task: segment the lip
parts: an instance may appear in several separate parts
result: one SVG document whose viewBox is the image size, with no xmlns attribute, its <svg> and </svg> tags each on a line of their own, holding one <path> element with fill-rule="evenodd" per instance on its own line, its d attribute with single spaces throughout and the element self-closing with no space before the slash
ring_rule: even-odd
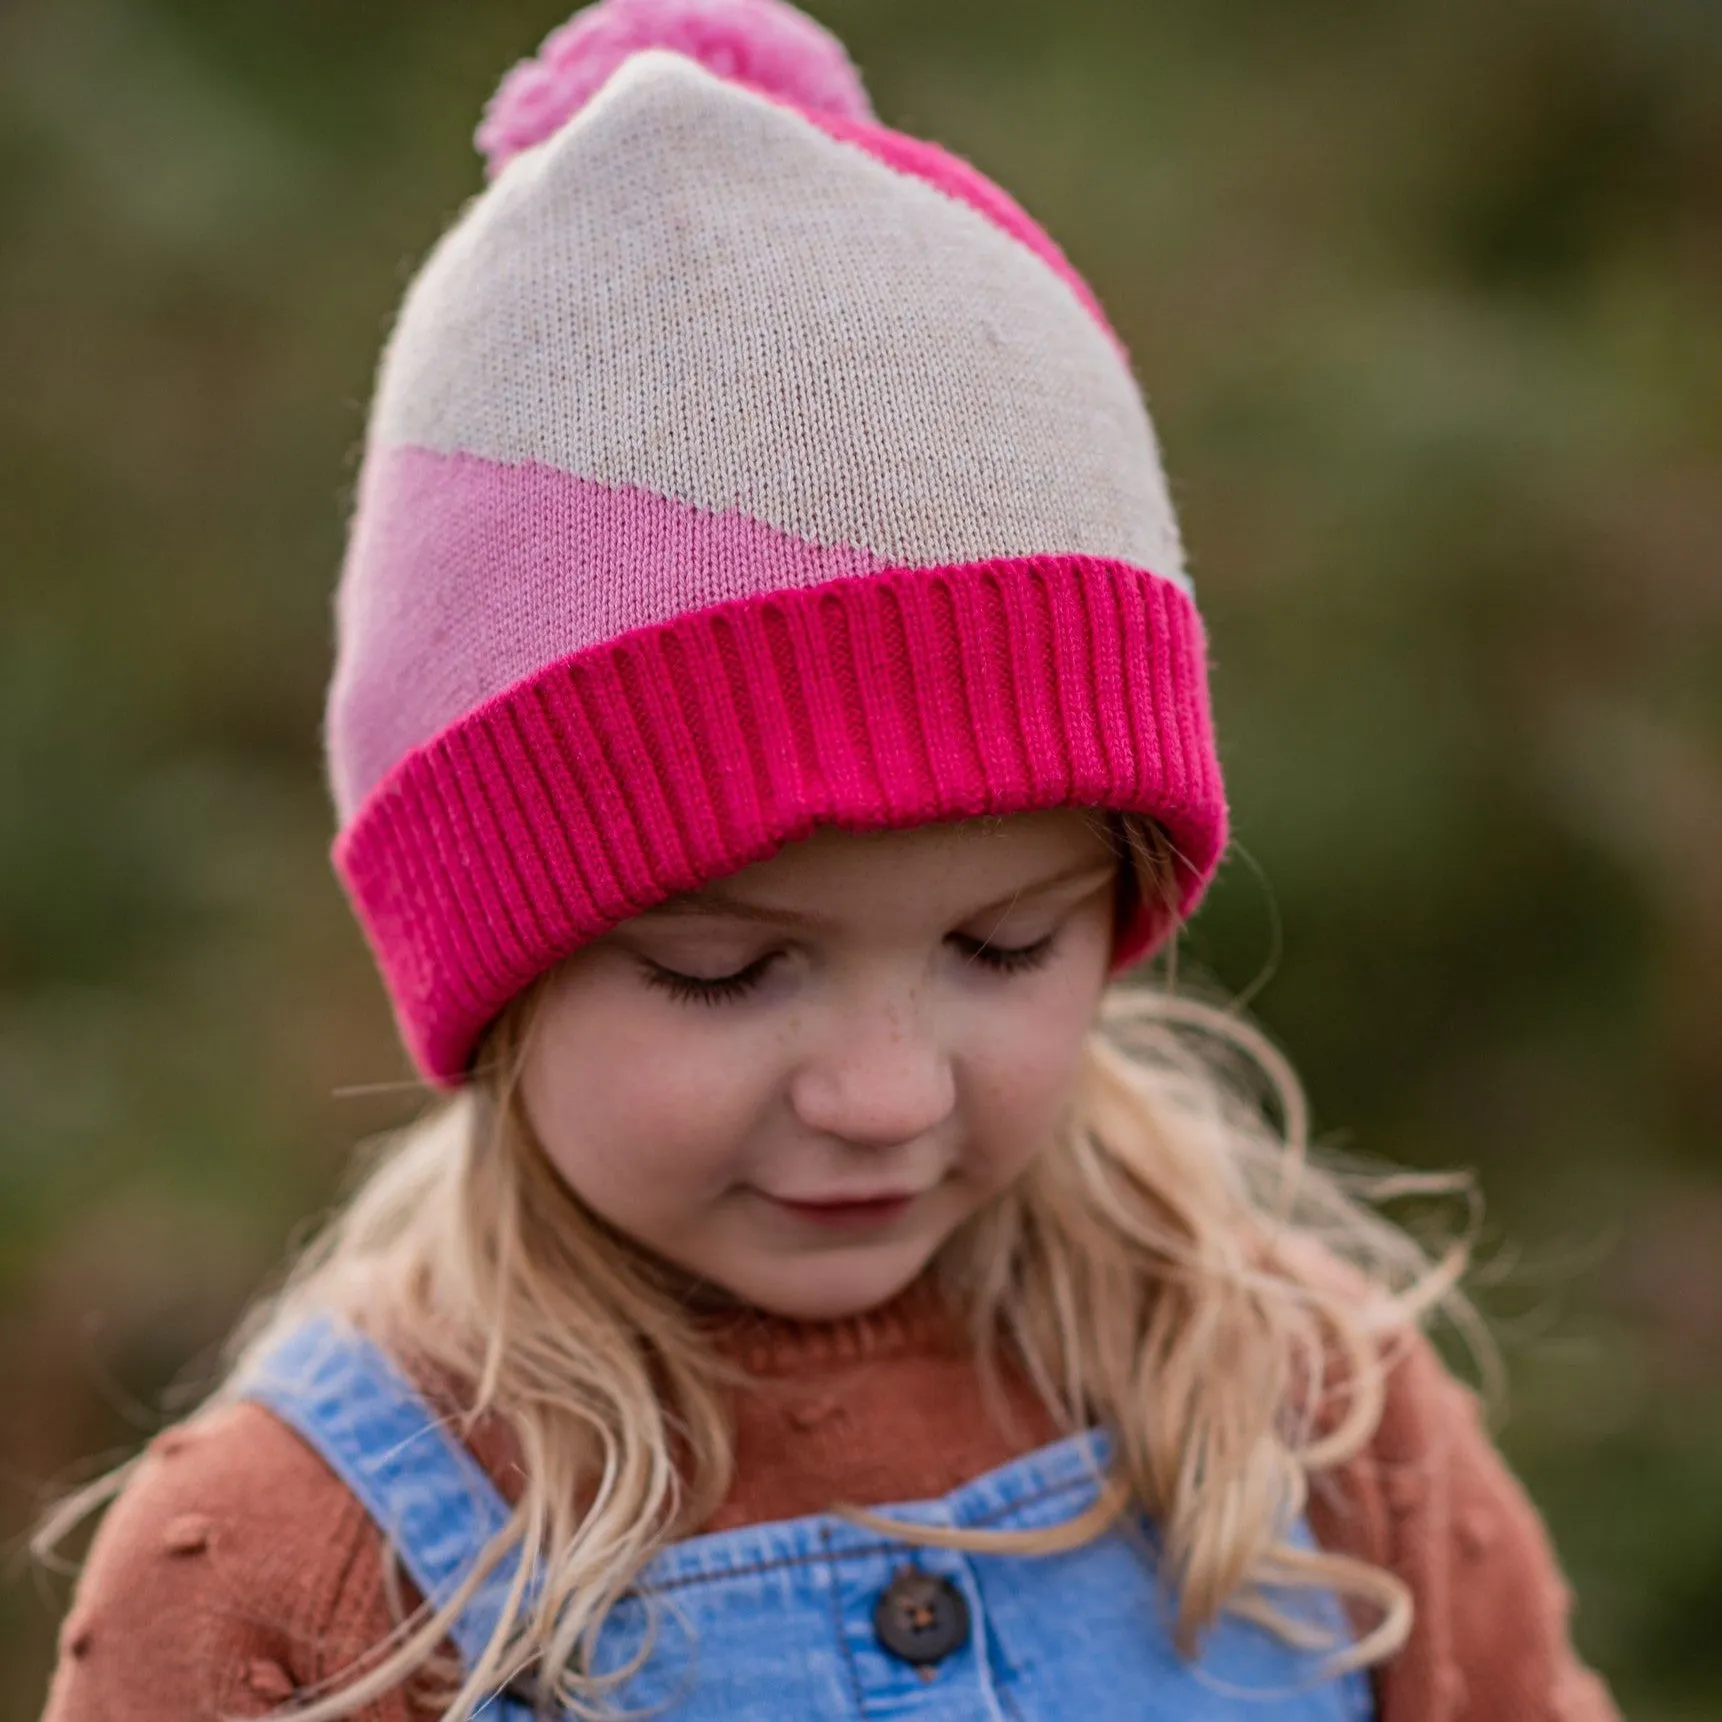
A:
<svg viewBox="0 0 1722 1722">
<path fill-rule="evenodd" d="M 794 1217 L 814 1225 L 832 1228 L 861 1228 L 886 1224 L 906 1211 L 918 1197 L 919 1192 L 905 1192 L 870 1198 L 804 1201 L 771 1196 L 766 1198 Z"/>
</svg>

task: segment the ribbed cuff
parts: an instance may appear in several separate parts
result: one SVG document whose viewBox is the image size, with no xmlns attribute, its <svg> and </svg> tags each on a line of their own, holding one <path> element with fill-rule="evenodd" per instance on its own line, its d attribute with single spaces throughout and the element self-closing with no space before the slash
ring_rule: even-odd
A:
<svg viewBox="0 0 1722 1722">
<path fill-rule="evenodd" d="M 1071 805 L 1144 812 L 1164 825 L 1180 857 L 1181 913 L 1193 910 L 1224 849 L 1227 819 L 1207 700 L 1204 635 L 1194 604 L 1172 583 L 1121 563 L 1078 557 L 1037 557 L 933 569 L 886 571 L 714 607 L 632 633 L 552 665 L 495 697 L 404 758 L 373 792 L 335 843 L 334 861 L 380 964 L 404 1040 L 422 1074 L 439 1087 L 461 1081 L 481 1033 L 511 998 L 566 955 L 640 910 L 759 861 L 823 823 L 871 830 Z M 1138 958 L 1161 929 L 1145 915 L 1119 940 L 1118 965 Z"/>
</svg>

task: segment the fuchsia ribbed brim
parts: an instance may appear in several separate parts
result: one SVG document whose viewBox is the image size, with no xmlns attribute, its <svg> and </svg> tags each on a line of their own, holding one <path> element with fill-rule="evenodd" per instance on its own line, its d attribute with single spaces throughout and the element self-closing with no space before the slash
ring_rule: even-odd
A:
<svg viewBox="0 0 1722 1722">
<path fill-rule="evenodd" d="M 1070 805 L 1142 810 L 1163 824 L 1179 855 L 1182 913 L 1194 907 L 1225 845 L 1226 813 L 1206 702 L 1204 633 L 1194 605 L 1176 585 L 1123 563 L 1088 557 L 1038 556 L 935 569 L 888 571 L 716 606 L 635 631 L 557 662 L 509 688 L 407 755 L 370 794 L 337 843 L 336 860 L 389 986 L 402 1034 L 420 1069 L 441 1086 L 461 1080 L 484 1027 L 551 963 L 644 908 L 766 857 L 822 824 L 869 830 Z M 1119 967 L 1142 954 L 1165 930 L 1146 905 L 1115 953 Z"/>
</svg>

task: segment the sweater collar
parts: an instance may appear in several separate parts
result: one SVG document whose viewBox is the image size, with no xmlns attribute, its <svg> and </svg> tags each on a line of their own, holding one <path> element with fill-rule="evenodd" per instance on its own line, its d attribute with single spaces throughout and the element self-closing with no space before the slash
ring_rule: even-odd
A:
<svg viewBox="0 0 1722 1722">
<path fill-rule="evenodd" d="M 961 1326 L 935 1276 L 928 1271 L 888 1301 L 858 1314 L 832 1320 L 806 1321 L 737 1306 L 711 1313 L 706 1325 L 722 1353 L 751 1374 L 773 1376 L 868 1360 L 947 1352 L 957 1344 Z"/>
</svg>

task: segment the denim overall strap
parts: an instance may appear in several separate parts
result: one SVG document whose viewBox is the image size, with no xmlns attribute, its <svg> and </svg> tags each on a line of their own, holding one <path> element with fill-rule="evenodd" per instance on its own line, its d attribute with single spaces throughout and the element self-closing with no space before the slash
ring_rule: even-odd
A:
<svg viewBox="0 0 1722 1722">
<path fill-rule="evenodd" d="M 852 1722 L 1264 1722 L 1365 1722 L 1374 1715 L 1368 1681 L 1355 1672 L 1334 1678 L 1323 1654 L 1300 1650 L 1240 1618 L 1222 1616 L 1192 1660 L 1174 1646 L 1152 1525 L 1132 1520 L 1075 1549 L 1022 1556 L 928 1546 L 827 1513 L 694 1536 L 659 1550 L 609 1616 L 591 1670 L 618 1679 L 618 1706 L 666 1722 L 779 1722 L 810 1716 Z M 290 1334 L 241 1389 L 275 1411 L 322 1453 L 389 1536 L 424 1595 L 445 1601 L 508 1515 L 490 1482 L 383 1351 L 345 1325 L 321 1318 Z M 938 1498 L 881 1507 L 882 1516 L 914 1528 L 1046 1532 L 1093 1501 L 1110 1449 L 1098 1429 L 1025 1455 Z M 967 1625 L 940 1648 L 903 1650 L 889 1600 L 906 1586 Z M 469 1668 L 488 1640 L 515 1567 L 507 1561 L 480 1588 L 451 1634 Z M 1343 1609 L 1327 1591 L 1275 1597 L 1298 1624 L 1347 1636 Z M 525 1698 L 504 1691 L 482 1706 L 485 1722 L 532 1722 Z M 1310 1547 L 1308 1527 L 1299 1523 L 1294 1540 Z"/>
<path fill-rule="evenodd" d="M 321 1314 L 289 1333 L 243 1380 L 241 1392 L 279 1416 L 324 1458 L 384 1532 L 420 1593 L 436 1607 L 446 1603 L 510 1515 L 507 1506 L 481 1467 L 440 1421 L 385 1351 L 353 1327 Z M 483 1581 L 451 1628 L 450 1636 L 469 1670 L 490 1640 L 518 1563 L 505 1557 Z M 500 1719 L 515 1713 L 511 1707 L 490 1713 Z"/>
<path fill-rule="evenodd" d="M 1354 1673 L 1334 1677 L 1326 1651 L 1301 1649 L 1237 1615 L 1223 1615 L 1188 1658 L 1175 1643 L 1157 1536 L 1148 1522 L 1131 1517 L 1091 1542 L 1055 1553 L 1011 1554 L 926 1546 L 828 1513 L 695 1536 L 661 1549 L 611 1616 L 598 1651 L 596 1673 L 627 1669 L 649 1644 L 651 1656 L 615 1695 L 622 1710 L 671 1722 L 1102 1722 L 1369 1722 L 1374 1713 L 1368 1681 Z M 1045 1533 L 1064 1525 L 1095 1500 L 1112 1448 L 1104 1432 L 1094 1429 L 1023 1456 L 940 1497 L 880 1507 L 882 1517 L 917 1529 Z M 895 1632 L 890 1598 L 910 1585 L 936 1633 L 940 1614 L 965 1621 L 967 1630 L 907 1658 Z M 1328 1591 L 1302 1591 L 1272 1598 L 1292 1621 L 1343 1645 L 1350 1637 L 1343 1610 Z M 1293 1540 L 1309 1547 L 1308 1526 L 1298 1525 Z"/>
</svg>

